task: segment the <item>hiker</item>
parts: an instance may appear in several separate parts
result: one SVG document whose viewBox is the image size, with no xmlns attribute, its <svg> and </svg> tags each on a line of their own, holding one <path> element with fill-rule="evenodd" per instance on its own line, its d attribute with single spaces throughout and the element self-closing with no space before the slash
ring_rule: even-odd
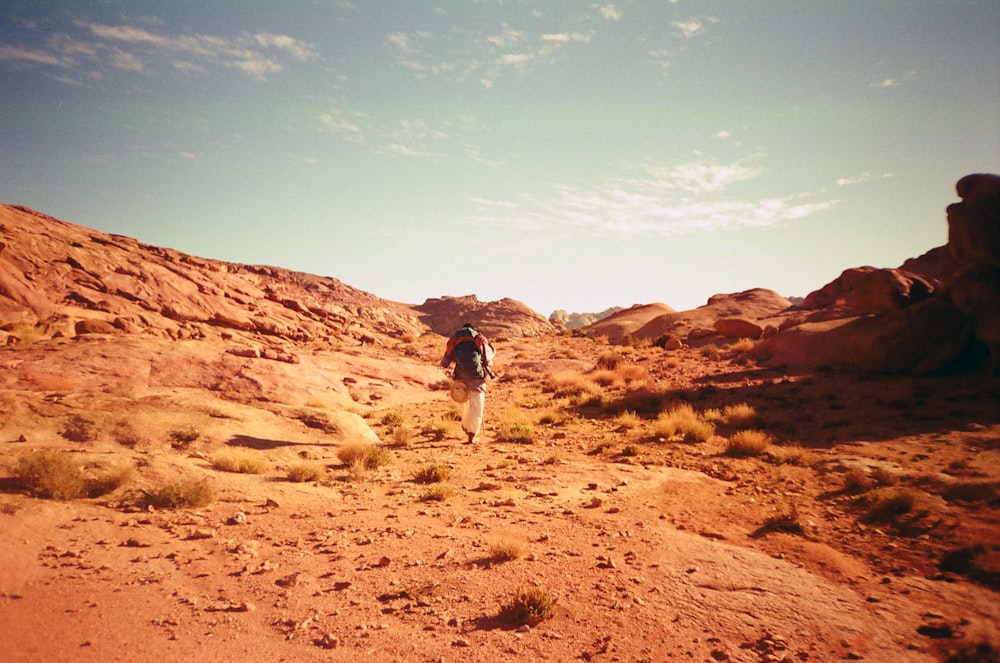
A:
<svg viewBox="0 0 1000 663">
<path fill-rule="evenodd" d="M 451 394 L 454 400 L 464 403 L 462 419 L 463 429 L 467 435 L 469 444 L 474 442 L 482 424 L 486 389 L 486 377 L 495 377 L 490 364 L 495 354 L 495 350 L 489 340 L 470 323 L 466 323 L 462 328 L 455 332 L 448 341 L 441 366 L 447 369 L 453 361 L 455 365 Z"/>
</svg>

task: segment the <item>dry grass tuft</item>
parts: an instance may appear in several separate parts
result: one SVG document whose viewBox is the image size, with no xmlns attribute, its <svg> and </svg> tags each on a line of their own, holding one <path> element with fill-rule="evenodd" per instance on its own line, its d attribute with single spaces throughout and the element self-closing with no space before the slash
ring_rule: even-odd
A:
<svg viewBox="0 0 1000 663">
<path fill-rule="evenodd" d="M 741 338 L 731 345 L 730 348 L 736 352 L 741 353 L 751 352 L 756 346 L 756 341 L 749 338 Z"/>
<path fill-rule="evenodd" d="M 67 440 L 75 442 L 85 442 L 94 440 L 97 436 L 97 429 L 95 423 L 77 414 L 74 414 L 68 417 L 60 431 L 60 435 Z"/>
<path fill-rule="evenodd" d="M 287 471 L 286 475 L 289 480 L 298 483 L 318 481 L 324 477 L 326 470 L 324 463 L 316 461 L 300 461 L 290 465 Z"/>
<path fill-rule="evenodd" d="M 596 363 L 597 367 L 609 370 L 615 370 L 623 360 L 622 356 L 617 352 L 608 350 L 602 353 L 598 358 Z"/>
<path fill-rule="evenodd" d="M 21 457 L 18 461 L 15 474 L 20 483 L 32 494 L 38 497 L 59 500 L 70 500 L 82 497 L 85 491 L 85 483 L 81 466 L 75 459 L 65 452 L 45 451 L 36 451 Z"/>
<path fill-rule="evenodd" d="M 600 396 L 603 392 L 602 388 L 580 372 L 572 370 L 555 371 L 548 375 L 544 383 L 544 390 L 551 393 L 557 398 L 586 397 Z"/>
<path fill-rule="evenodd" d="M 405 418 L 403 414 L 397 411 L 390 411 L 381 416 L 379 423 L 386 426 L 396 426 L 400 425 L 404 422 Z"/>
<path fill-rule="evenodd" d="M 440 463 L 436 463 L 425 466 L 416 472 L 414 479 L 417 483 L 433 484 L 445 482 L 449 480 L 452 474 L 452 468 L 446 464 Z"/>
<path fill-rule="evenodd" d="M 753 407 L 746 403 L 739 403 L 739 404 L 727 406 L 722 410 L 722 419 L 724 423 L 730 426 L 746 426 L 755 422 L 757 418 L 757 412 Z"/>
<path fill-rule="evenodd" d="M 442 483 L 438 483 L 427 487 L 420 496 L 420 501 L 433 501 L 442 502 L 447 500 L 455 494 L 455 488 L 449 485 Z"/>
<path fill-rule="evenodd" d="M 642 424 L 642 420 L 636 412 L 627 410 L 614 417 L 614 423 L 618 431 L 634 429 Z"/>
<path fill-rule="evenodd" d="M 500 422 L 496 435 L 497 441 L 505 442 L 524 443 L 533 443 L 535 432 L 534 427 L 525 415 L 519 412 L 513 412 L 507 414 Z"/>
<path fill-rule="evenodd" d="M 763 431 L 750 429 L 735 432 L 728 441 L 724 454 L 733 457 L 752 457 L 759 456 L 767 450 L 771 443 L 771 439 L 769 435 Z"/>
<path fill-rule="evenodd" d="M 661 413 L 654 424 L 653 431 L 653 436 L 670 439 L 679 437 L 684 441 L 704 442 L 710 439 L 714 434 L 714 425 L 710 422 L 704 420 L 694 409 L 690 404 L 684 403 Z"/>
<path fill-rule="evenodd" d="M 538 587 L 525 587 L 517 591 L 500 610 L 498 616 L 502 621 L 517 626 L 534 626 L 554 616 L 557 599 L 550 593 Z"/>
<path fill-rule="evenodd" d="M 404 447 L 409 445 L 413 435 L 412 429 L 405 425 L 398 425 L 392 429 L 391 436 L 396 445 Z"/>
<path fill-rule="evenodd" d="M 924 496 L 918 491 L 903 487 L 884 487 L 873 490 L 865 501 L 868 508 L 861 518 L 862 522 L 871 524 L 895 522 L 902 516 L 912 513 L 925 502 Z"/>
<path fill-rule="evenodd" d="M 266 460 L 258 454 L 252 452 L 231 450 L 218 453 L 211 460 L 211 466 L 216 470 L 234 473 L 247 474 L 261 474 L 266 472 L 268 468 Z"/>
<path fill-rule="evenodd" d="M 525 546 L 523 542 L 517 540 L 506 538 L 494 540 L 490 542 L 488 548 L 489 554 L 487 560 L 492 563 L 500 563 L 517 560 L 525 554 Z"/>
<path fill-rule="evenodd" d="M 134 478 L 135 468 L 131 463 L 123 463 L 107 466 L 98 466 L 85 470 L 78 461 L 67 452 L 51 451 L 37 451 L 25 455 L 18 459 L 15 475 L 20 484 L 34 496 L 43 498 L 63 501 L 89 497 L 97 497 L 108 494 L 127 484 Z"/>
<path fill-rule="evenodd" d="M 363 442 L 349 442 L 342 445 L 337 452 L 337 456 L 340 461 L 349 467 L 369 470 L 373 470 L 392 463 L 392 455 L 388 450 L 375 444 Z"/>
<path fill-rule="evenodd" d="M 143 491 L 139 501 L 139 506 L 163 509 L 194 508 L 209 505 L 214 499 L 216 492 L 207 478 L 201 479 L 182 479 L 174 481 L 149 491 Z"/>
</svg>

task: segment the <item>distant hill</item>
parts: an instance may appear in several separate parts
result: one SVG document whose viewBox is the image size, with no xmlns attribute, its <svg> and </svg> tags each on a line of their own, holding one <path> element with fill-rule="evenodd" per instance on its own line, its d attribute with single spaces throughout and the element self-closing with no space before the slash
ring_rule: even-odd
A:
<svg viewBox="0 0 1000 663">
<path fill-rule="evenodd" d="M 624 310 L 623 307 L 611 307 L 597 313 L 569 313 L 562 309 L 554 311 L 549 317 L 549 321 L 557 325 L 561 325 L 568 329 L 579 329 L 609 317 L 618 312 Z"/>
</svg>

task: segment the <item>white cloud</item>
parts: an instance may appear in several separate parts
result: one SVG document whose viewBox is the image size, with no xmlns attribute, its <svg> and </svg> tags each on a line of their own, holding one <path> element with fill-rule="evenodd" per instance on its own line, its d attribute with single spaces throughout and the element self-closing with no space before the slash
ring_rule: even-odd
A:
<svg viewBox="0 0 1000 663">
<path fill-rule="evenodd" d="M 905 73 L 902 77 L 889 77 L 877 82 L 869 84 L 869 88 L 888 88 L 897 87 L 913 80 L 917 78 L 917 71 L 910 71 Z"/>
<path fill-rule="evenodd" d="M 62 68 L 84 78 L 98 79 L 114 70 L 147 74 L 166 69 L 182 73 L 203 72 L 210 67 L 233 68 L 258 79 L 284 71 L 287 67 L 277 59 L 282 55 L 300 62 L 316 58 L 311 45 L 287 35 L 264 33 L 229 38 L 206 34 L 172 34 L 127 24 L 117 25 L 76 22 L 73 27 L 80 34 L 54 33 L 39 39 L 45 48 L 29 48 L 8 44 L 0 45 L 0 60 L 17 61 L 29 64 Z M 76 83 L 80 81 L 61 76 L 59 80 Z"/>
<path fill-rule="evenodd" d="M 614 21 L 618 21 L 621 19 L 622 15 L 621 11 L 612 4 L 608 4 L 600 7 L 600 11 L 604 20 Z"/>
<path fill-rule="evenodd" d="M 719 23 L 719 18 L 709 16 L 703 19 L 699 18 L 692 18 L 681 21 L 673 21 L 669 24 L 674 28 L 685 38 L 691 38 L 703 34 L 706 30 L 706 23 Z"/>
<path fill-rule="evenodd" d="M 514 201 L 502 201 L 479 198 L 472 200 L 481 211 L 474 220 L 480 223 L 549 232 L 574 230 L 599 236 L 621 234 L 670 236 L 684 234 L 767 227 L 802 219 L 828 210 L 837 203 L 833 199 L 817 199 L 817 194 L 802 194 L 759 198 L 726 196 L 723 192 L 732 185 L 756 178 L 760 172 L 739 162 L 721 165 L 707 164 L 695 161 L 676 165 L 664 164 L 633 166 L 628 169 L 641 171 L 639 177 L 611 178 L 590 187 L 562 184 L 553 186 L 547 195 L 524 196 Z"/>
<path fill-rule="evenodd" d="M 865 172 L 858 175 L 850 177 L 840 178 L 836 179 L 836 186 L 841 187 L 865 183 L 879 180 L 892 178 L 894 176 L 890 173 L 878 174 L 874 174 L 867 172 Z"/>
</svg>

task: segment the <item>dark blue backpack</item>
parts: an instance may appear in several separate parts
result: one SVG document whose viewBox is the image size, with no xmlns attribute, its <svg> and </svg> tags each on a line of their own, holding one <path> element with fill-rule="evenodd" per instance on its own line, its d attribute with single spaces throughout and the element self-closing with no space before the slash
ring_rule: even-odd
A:
<svg viewBox="0 0 1000 663">
<path fill-rule="evenodd" d="M 481 354 L 473 337 L 470 335 L 469 339 L 458 342 L 454 349 L 455 365 L 455 378 L 460 379 L 485 379 L 485 372 L 483 366 Z"/>
</svg>

